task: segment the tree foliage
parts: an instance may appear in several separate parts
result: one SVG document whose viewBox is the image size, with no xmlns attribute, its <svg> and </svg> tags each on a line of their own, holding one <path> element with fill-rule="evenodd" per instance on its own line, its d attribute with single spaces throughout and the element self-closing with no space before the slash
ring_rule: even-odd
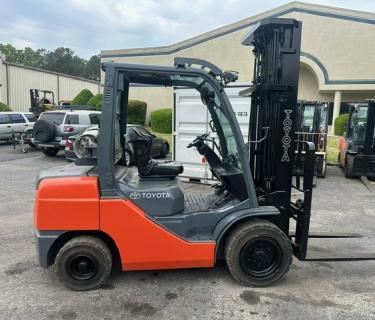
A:
<svg viewBox="0 0 375 320">
<path fill-rule="evenodd" d="M 348 121 L 349 115 L 348 113 L 344 114 L 343 114 L 337 117 L 334 122 L 334 131 L 335 135 L 340 136 L 341 136 L 344 134 L 346 125 Z"/>
<path fill-rule="evenodd" d="M 26 47 L 23 49 L 18 49 L 10 44 L 0 44 L 0 52 L 4 53 L 7 61 L 28 66 L 81 77 L 93 80 L 100 80 L 100 60 L 99 55 L 93 55 L 88 61 L 76 55 L 72 49 L 63 47 L 56 48 L 54 51 L 49 51 L 45 49 L 40 49 L 34 50 L 30 47 Z"/>
<path fill-rule="evenodd" d="M 87 105 L 90 106 L 95 107 L 99 109 L 102 109 L 102 105 L 103 95 L 100 93 L 99 93 L 95 95 L 88 100 Z"/>
<path fill-rule="evenodd" d="M 74 98 L 71 103 L 72 106 L 77 105 L 87 105 L 88 101 L 94 96 L 92 92 L 88 89 L 82 89 Z"/>
<path fill-rule="evenodd" d="M 143 126 L 145 124 L 147 108 L 147 104 L 145 101 L 137 100 L 129 100 L 128 102 L 127 123 L 132 124 L 142 125 Z"/>
<path fill-rule="evenodd" d="M 151 121 L 151 127 L 153 131 L 161 133 L 171 133 L 172 131 L 172 109 L 170 108 L 164 108 L 162 109 L 156 110 L 152 112 L 150 117 Z"/>
<path fill-rule="evenodd" d="M 0 112 L 8 111 L 12 111 L 9 107 L 9 106 L 1 102 L 0 103 Z"/>
</svg>

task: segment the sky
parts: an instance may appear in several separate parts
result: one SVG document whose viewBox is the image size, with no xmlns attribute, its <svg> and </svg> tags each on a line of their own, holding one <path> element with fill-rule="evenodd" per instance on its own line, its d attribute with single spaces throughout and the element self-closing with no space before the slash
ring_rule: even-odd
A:
<svg viewBox="0 0 375 320">
<path fill-rule="evenodd" d="M 18 48 L 28 46 L 34 49 L 43 48 L 51 50 L 61 46 L 70 47 L 74 52 L 85 59 L 105 49 L 121 49 L 141 47 L 148 47 L 168 45 L 237 21 L 290 2 L 282 0 L 171 0 L 20 0 L 0 0 L 0 43 L 9 43 Z M 375 0 L 314 0 L 308 2 L 366 11 L 375 12 Z"/>
</svg>

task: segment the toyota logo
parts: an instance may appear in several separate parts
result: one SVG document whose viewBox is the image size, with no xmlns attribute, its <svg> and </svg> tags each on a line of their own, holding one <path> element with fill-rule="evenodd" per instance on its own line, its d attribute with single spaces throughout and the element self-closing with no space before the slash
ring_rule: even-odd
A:
<svg viewBox="0 0 375 320">
<path fill-rule="evenodd" d="M 141 197 L 141 193 L 137 192 L 134 192 L 130 193 L 130 198 L 134 200 L 140 199 Z"/>
</svg>

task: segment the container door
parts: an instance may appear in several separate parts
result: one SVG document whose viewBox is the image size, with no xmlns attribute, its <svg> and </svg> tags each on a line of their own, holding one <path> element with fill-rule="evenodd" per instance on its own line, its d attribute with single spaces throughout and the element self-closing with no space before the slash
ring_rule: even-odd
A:
<svg viewBox="0 0 375 320">
<path fill-rule="evenodd" d="M 197 136 L 211 131 L 208 123 L 211 119 L 206 106 L 202 103 L 199 92 L 193 89 L 177 88 L 174 91 L 174 111 L 173 120 L 174 144 L 172 152 L 173 160 L 181 162 L 184 166 L 184 171 L 181 176 L 189 178 L 198 179 L 208 182 L 214 179 L 208 165 L 197 151 L 193 149 L 187 149 L 187 145 Z M 249 120 L 250 120 L 250 97 L 240 97 L 238 93 L 248 86 L 247 84 L 225 87 L 225 91 L 230 101 L 234 111 L 245 141 L 247 141 Z M 210 137 L 215 139 L 215 133 Z"/>
</svg>

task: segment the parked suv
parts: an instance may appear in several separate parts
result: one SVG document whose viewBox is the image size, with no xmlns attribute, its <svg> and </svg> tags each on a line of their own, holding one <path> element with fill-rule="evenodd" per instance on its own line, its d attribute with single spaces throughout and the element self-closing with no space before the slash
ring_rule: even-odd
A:
<svg viewBox="0 0 375 320">
<path fill-rule="evenodd" d="M 30 136 L 32 132 L 34 124 L 36 120 L 35 116 L 30 112 L 0 112 L 0 141 L 8 141 L 12 139 L 12 134 L 14 133 L 19 136 L 20 134 L 25 133 Z"/>
<path fill-rule="evenodd" d="M 54 156 L 61 150 L 65 148 L 66 142 L 70 136 L 75 135 L 81 132 L 91 125 L 99 123 L 101 112 L 89 110 L 56 110 L 52 111 L 43 112 L 34 126 L 33 131 L 33 142 L 37 147 L 41 149 L 44 154 L 48 156 Z"/>
</svg>

